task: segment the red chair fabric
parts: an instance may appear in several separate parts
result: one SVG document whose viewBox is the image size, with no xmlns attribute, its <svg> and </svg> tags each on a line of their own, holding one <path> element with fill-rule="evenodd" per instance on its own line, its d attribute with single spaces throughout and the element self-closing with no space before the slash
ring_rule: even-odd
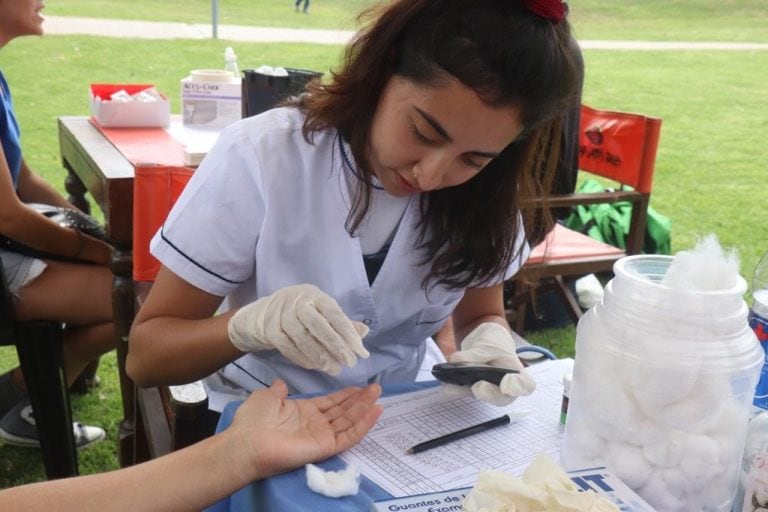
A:
<svg viewBox="0 0 768 512">
<path fill-rule="evenodd" d="M 634 113 L 600 110 L 582 104 L 580 114 L 579 147 L 579 173 L 586 172 L 610 180 L 615 190 L 602 193 L 581 194 L 577 193 L 554 196 L 550 200 L 550 207 L 570 207 L 578 204 L 609 203 L 624 200 L 632 202 L 633 208 L 626 250 L 611 246 L 557 224 L 544 240 L 534 248 L 531 255 L 508 288 L 505 299 L 509 308 L 513 310 L 515 330 L 521 334 L 524 329 L 526 307 L 531 298 L 531 290 L 536 289 L 537 293 L 555 289 L 562 299 L 573 321 L 577 322 L 582 312 L 567 283 L 585 274 L 610 271 L 617 260 L 626 255 L 641 253 L 662 120 Z M 539 202 L 532 207 L 542 207 Z"/>
</svg>

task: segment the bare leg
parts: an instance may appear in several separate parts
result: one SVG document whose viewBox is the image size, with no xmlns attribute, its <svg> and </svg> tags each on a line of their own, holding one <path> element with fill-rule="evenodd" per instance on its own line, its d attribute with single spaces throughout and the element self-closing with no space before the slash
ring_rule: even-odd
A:
<svg viewBox="0 0 768 512">
<path fill-rule="evenodd" d="M 115 333 L 114 326 L 111 322 L 67 329 L 64 340 L 63 349 L 63 360 L 68 385 L 72 384 L 90 361 L 114 348 Z"/>
<path fill-rule="evenodd" d="M 20 290 L 20 299 L 16 306 L 17 316 L 22 320 L 53 319 L 64 321 L 67 327 L 64 343 L 63 356 L 68 384 L 72 383 L 89 361 L 114 348 L 115 338 L 112 317 L 111 297 L 112 275 L 109 269 L 103 266 L 75 264 L 52 261 L 47 261 L 48 266 L 42 274 L 32 282 Z M 19 382 L 20 372 L 14 370 L 14 382 Z"/>
</svg>

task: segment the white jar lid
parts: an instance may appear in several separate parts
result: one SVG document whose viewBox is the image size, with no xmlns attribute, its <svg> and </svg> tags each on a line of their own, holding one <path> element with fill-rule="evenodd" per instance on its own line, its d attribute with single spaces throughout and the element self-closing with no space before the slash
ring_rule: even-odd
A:
<svg viewBox="0 0 768 512">
<path fill-rule="evenodd" d="M 230 71 L 215 69 L 201 69 L 197 70 L 191 70 L 190 75 L 193 81 L 204 82 L 229 82 L 233 80 L 233 75 Z"/>
</svg>

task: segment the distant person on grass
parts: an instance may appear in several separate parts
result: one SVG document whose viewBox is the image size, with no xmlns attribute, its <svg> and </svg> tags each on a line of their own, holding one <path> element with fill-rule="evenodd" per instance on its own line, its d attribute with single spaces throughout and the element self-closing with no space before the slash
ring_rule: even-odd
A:
<svg viewBox="0 0 768 512">
<path fill-rule="evenodd" d="M 295 8 L 296 12 L 299 12 L 301 2 L 302 3 L 303 1 L 303 7 L 302 11 L 307 14 L 308 14 L 308 10 L 310 2 L 310 0 L 296 0 L 295 4 Z"/>
<path fill-rule="evenodd" d="M 0 69 L 0 235 L 40 251 L 66 258 L 69 262 L 34 258 L 0 248 L 0 256 L 6 280 L 16 300 L 16 315 L 23 320 L 46 319 L 66 322 L 63 352 L 67 380 L 70 386 L 90 361 L 113 348 L 115 336 L 112 320 L 111 295 L 112 276 L 108 266 L 111 258 L 111 250 L 108 244 L 57 224 L 30 208 L 25 203 L 42 203 L 59 206 L 72 207 L 53 187 L 29 168 L 22 155 L 19 130 L 8 85 Z M 40 446 L 23 375 L 18 367 L 0 376 L 0 438 L 11 444 L 23 446 Z M 0 0 L 0 49 L 17 37 L 28 35 L 43 35 L 43 2 L 39 0 Z M 103 429 L 74 423 L 76 446 L 82 447 L 105 438 Z"/>
</svg>

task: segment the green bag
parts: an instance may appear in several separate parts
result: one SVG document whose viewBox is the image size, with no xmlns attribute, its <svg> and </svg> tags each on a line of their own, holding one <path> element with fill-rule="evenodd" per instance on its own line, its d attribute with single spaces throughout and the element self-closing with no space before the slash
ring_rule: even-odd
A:
<svg viewBox="0 0 768 512">
<path fill-rule="evenodd" d="M 626 238 L 628 234 L 631 218 L 632 204 L 628 201 L 621 201 L 614 203 L 607 203 L 588 205 L 578 205 L 572 208 L 572 212 L 565 220 L 565 225 L 569 228 L 587 235 L 595 239 L 622 249 L 626 249 Z M 650 254 L 671 254 L 671 222 L 669 218 L 659 213 L 649 206 L 647 213 L 647 221 L 643 247 L 643 252 Z M 577 192 L 588 193 L 603 192 L 606 188 L 599 182 L 592 179 L 587 179 L 579 187 Z"/>
</svg>

